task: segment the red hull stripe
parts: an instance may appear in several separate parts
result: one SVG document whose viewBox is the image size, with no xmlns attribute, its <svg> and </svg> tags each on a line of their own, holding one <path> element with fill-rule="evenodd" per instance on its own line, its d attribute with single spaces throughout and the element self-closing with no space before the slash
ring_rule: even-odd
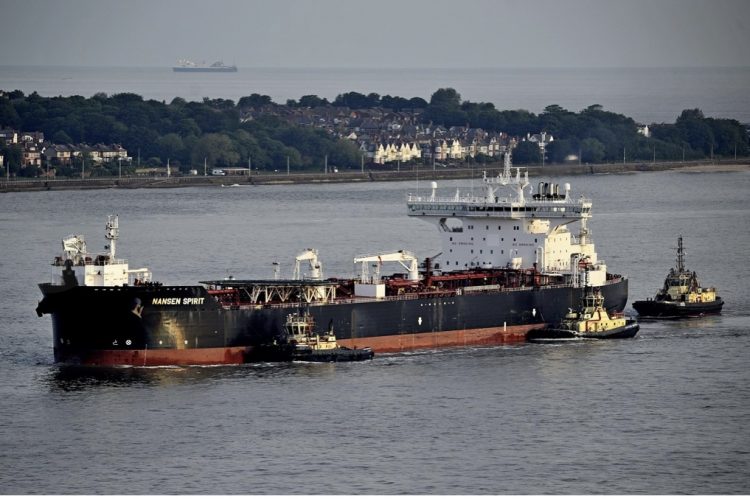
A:
<svg viewBox="0 0 750 499">
<path fill-rule="evenodd" d="M 94 350 L 73 352 L 68 350 L 56 352 L 56 359 L 61 362 L 103 366 L 150 366 L 242 364 L 252 347 L 222 347 L 216 348 L 136 350 Z M 497 345 L 524 342 L 528 331 L 541 325 L 530 325 L 437 332 L 394 335 L 356 339 L 341 339 L 337 342 L 342 346 L 353 348 L 369 347 L 377 353 L 391 353 L 423 349 L 431 349 L 480 345 Z"/>
<path fill-rule="evenodd" d="M 97 366 L 156 366 L 191 365 L 243 364 L 248 347 L 220 347 L 218 348 L 178 349 L 134 350 L 114 350 L 62 351 L 56 352 L 56 360 L 61 362 Z"/>
<path fill-rule="evenodd" d="M 462 347 L 476 345 L 498 345 L 510 343 L 525 342 L 527 331 L 542 326 L 536 323 L 535 325 L 514 326 L 505 328 L 499 327 L 438 332 L 407 334 L 355 339 L 342 339 L 338 340 L 339 345 L 351 348 L 371 347 L 376 353 L 390 353 L 422 349 L 431 349 L 453 347 Z"/>
</svg>

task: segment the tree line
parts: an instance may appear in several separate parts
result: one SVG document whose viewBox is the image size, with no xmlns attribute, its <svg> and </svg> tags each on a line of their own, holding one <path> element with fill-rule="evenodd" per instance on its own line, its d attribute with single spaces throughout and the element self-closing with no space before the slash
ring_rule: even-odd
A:
<svg viewBox="0 0 750 499">
<path fill-rule="evenodd" d="M 569 111 L 558 105 L 549 105 L 538 115 L 525 110 L 496 110 L 493 104 L 464 101 L 454 88 L 442 88 L 434 92 L 429 102 L 419 97 L 407 98 L 352 92 L 341 94 L 332 102 L 312 94 L 282 104 L 273 103 L 269 96 L 254 94 L 237 100 L 204 98 L 202 102 L 174 98 L 171 102 L 147 100 L 134 93 L 96 94 L 89 98 L 78 96 L 43 97 L 34 92 L 28 95 L 18 90 L 0 95 L 0 127 L 28 131 L 40 131 L 53 143 L 120 144 L 143 165 L 163 166 L 169 158 L 171 167 L 183 169 L 251 164 L 253 169 L 271 170 L 289 167 L 295 171 L 320 167 L 324 157 L 339 168 L 359 168 L 362 160 L 358 145 L 349 140 L 337 138 L 322 129 L 294 125 L 280 117 L 279 108 L 346 107 L 352 109 L 380 109 L 411 113 L 423 124 L 480 128 L 490 132 L 502 132 L 521 138 L 544 131 L 556 139 L 546 147 L 544 159 L 536 143 L 520 141 L 514 152 L 515 163 L 560 163 L 575 155 L 585 162 L 635 161 L 697 159 L 709 157 L 747 156 L 750 151 L 747 130 L 737 120 L 708 118 L 698 109 L 684 110 L 674 124 L 650 124 L 652 136 L 648 138 L 638 133 L 638 124 L 631 118 L 605 110 L 599 105 L 592 105 L 578 112 Z M 1 151 L 11 167 L 20 154 L 16 146 L 2 145 Z M 240 122 L 241 112 L 250 108 L 264 110 L 256 119 Z M 58 174 L 71 175 L 81 171 L 74 166 L 59 169 Z"/>
</svg>

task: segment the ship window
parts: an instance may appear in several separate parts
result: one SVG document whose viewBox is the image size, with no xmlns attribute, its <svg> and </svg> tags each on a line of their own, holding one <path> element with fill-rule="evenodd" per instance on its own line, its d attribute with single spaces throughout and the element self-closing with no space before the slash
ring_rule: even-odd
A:
<svg viewBox="0 0 750 499">
<path fill-rule="evenodd" d="M 480 254 L 483 254 L 483 250 L 480 249 Z"/>
<path fill-rule="evenodd" d="M 489 226 L 487 224 L 486 229 L 487 230 L 489 230 Z"/>
<path fill-rule="evenodd" d="M 494 254 L 494 250 L 490 250 L 490 254 Z"/>
<path fill-rule="evenodd" d="M 498 230 L 501 230 L 501 226 L 498 226 Z"/>
</svg>

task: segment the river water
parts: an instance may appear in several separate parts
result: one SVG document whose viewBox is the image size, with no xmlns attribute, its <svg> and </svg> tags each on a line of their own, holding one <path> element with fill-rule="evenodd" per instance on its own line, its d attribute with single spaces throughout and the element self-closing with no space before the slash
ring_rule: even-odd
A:
<svg viewBox="0 0 750 499">
<path fill-rule="evenodd" d="M 35 317 L 34 309 L 41 296 L 35 284 L 52 276 L 51 258 L 59 253 L 62 236 L 85 233 L 90 251 L 102 250 L 106 214 L 120 214 L 119 254 L 135 266 L 149 265 L 156 279 L 169 284 L 189 284 L 222 277 L 272 277 L 272 261 L 280 262 L 282 275 L 291 275 L 294 255 L 309 247 L 319 249 L 326 276 L 354 274 L 354 255 L 409 248 L 423 258 L 440 251 L 434 226 L 406 216 L 405 194 L 427 190 L 427 181 L 336 185 L 308 185 L 6 193 L 0 196 L 0 280 L 4 292 L 0 307 L 0 494 L 395 494 L 738 494 L 750 491 L 750 371 L 750 310 L 748 248 L 750 241 L 750 171 L 726 173 L 665 172 L 556 178 L 595 202 L 591 231 L 600 257 L 615 271 L 630 276 L 630 302 L 653 295 L 674 263 L 677 235 L 683 234 L 688 268 L 696 271 L 704 284 L 717 286 L 726 303 L 722 316 L 686 321 L 646 322 L 635 339 L 558 345 L 528 344 L 383 355 L 362 364 L 262 364 L 231 367 L 100 369 L 67 368 L 52 364 L 51 319 Z M 479 185 L 479 181 L 441 181 L 446 193 Z"/>
</svg>

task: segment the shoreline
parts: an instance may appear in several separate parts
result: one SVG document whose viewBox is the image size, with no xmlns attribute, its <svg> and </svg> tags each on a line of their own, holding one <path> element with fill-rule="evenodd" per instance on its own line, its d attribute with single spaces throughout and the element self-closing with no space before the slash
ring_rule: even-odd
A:
<svg viewBox="0 0 750 499">
<path fill-rule="evenodd" d="M 421 180 L 439 180 L 472 178 L 484 170 L 490 175 L 495 175 L 504 169 L 501 162 L 483 165 L 451 169 L 411 168 L 398 171 L 378 171 L 325 173 L 258 173 L 247 176 L 204 176 L 99 178 L 91 179 L 24 179 L 0 180 L 0 193 L 36 191 L 63 190 L 165 188 L 196 187 L 226 187 L 253 185 L 321 184 Z M 523 166 L 536 177 L 544 176 L 607 174 L 667 171 L 682 173 L 723 173 L 743 171 L 750 171 L 750 158 L 734 160 L 695 161 L 687 162 L 639 163 L 575 165 Z"/>
</svg>

